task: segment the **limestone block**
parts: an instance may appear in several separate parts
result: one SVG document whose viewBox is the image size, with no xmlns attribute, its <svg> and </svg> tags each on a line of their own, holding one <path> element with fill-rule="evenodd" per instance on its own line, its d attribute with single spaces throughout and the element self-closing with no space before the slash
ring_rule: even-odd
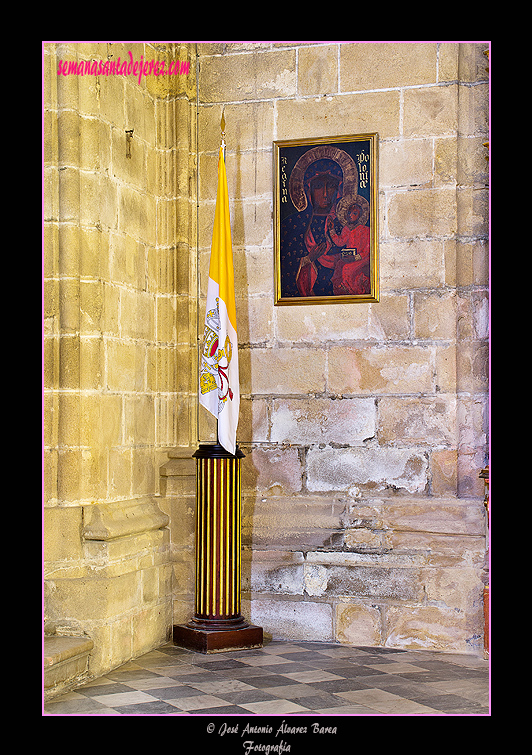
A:
<svg viewBox="0 0 532 755">
<path fill-rule="evenodd" d="M 427 84 L 437 81 L 437 43 L 352 43 L 340 45 L 340 78 L 342 91 L 354 91 L 366 89 L 380 89 L 394 87 L 400 80 L 404 86 Z"/>
<path fill-rule="evenodd" d="M 456 301 L 454 293 L 433 292 L 429 293 L 414 293 L 414 334 L 416 338 L 437 339 L 445 339 L 450 340 L 456 338 Z"/>
<path fill-rule="evenodd" d="M 479 651 L 482 639 L 478 632 L 469 628 L 463 617 L 452 608 L 445 606 L 427 606 L 411 607 L 389 606 L 386 611 L 385 646 L 406 649 L 424 649 L 434 651 L 469 653 Z"/>
<path fill-rule="evenodd" d="M 427 565 L 445 568 L 453 568 L 457 566 L 467 566 L 473 565 L 481 570 L 486 551 L 486 541 L 484 536 L 455 535 L 451 534 L 396 529 L 387 532 L 391 550 L 412 553 L 423 554 Z"/>
<path fill-rule="evenodd" d="M 427 558 L 425 553 L 413 551 L 409 552 L 359 553 L 342 550 L 338 551 L 326 550 L 308 551 L 306 558 L 306 564 L 320 564 L 330 567 L 343 567 L 347 568 L 364 566 L 368 568 L 377 567 L 382 569 L 391 568 L 403 569 L 418 568 L 427 564 Z"/>
<path fill-rule="evenodd" d="M 245 250 L 233 249 L 234 257 L 235 290 L 237 297 L 237 319 L 240 324 L 240 315 L 243 311 L 245 319 L 247 300 L 253 295 L 267 296 L 268 304 L 272 304 L 273 284 L 273 278 L 270 267 L 271 263 L 271 249 L 266 249 L 259 247 L 252 247 Z"/>
<path fill-rule="evenodd" d="M 129 157 L 126 157 L 127 148 L 126 136 L 124 132 L 113 129 L 111 135 L 111 141 L 113 174 L 120 182 L 124 182 L 132 185 L 136 185 L 140 190 L 146 191 L 147 182 L 146 165 L 147 154 L 146 143 L 139 132 L 139 119 L 134 130 L 134 138 L 130 141 Z"/>
<path fill-rule="evenodd" d="M 339 347 L 331 351 L 329 358 L 328 381 L 329 390 L 338 394 L 361 393 L 379 394 L 386 393 L 407 393 L 432 392 L 432 354 L 431 349 L 418 346 L 407 347 L 399 346 L 390 346 L 386 348 L 371 347 L 362 349 Z"/>
<path fill-rule="evenodd" d="M 47 385 L 55 385 L 58 379 L 58 387 L 65 388 L 96 390 L 102 388 L 103 372 L 103 356 L 104 350 L 103 339 L 99 337 L 81 337 L 71 334 L 60 337 L 59 342 L 59 352 L 56 365 L 53 360 L 58 355 L 47 353 L 45 362 Z M 55 344 L 51 343 L 49 348 L 54 348 Z"/>
<path fill-rule="evenodd" d="M 183 597 L 181 596 L 177 597 L 173 600 L 171 609 L 172 611 L 172 617 L 169 625 L 186 623 L 194 616 L 195 604 L 194 594 Z"/>
<path fill-rule="evenodd" d="M 483 396 L 465 396 L 459 397 L 458 406 L 458 416 L 460 428 L 460 451 L 473 453 L 477 451 L 479 447 L 485 448 L 487 443 L 488 423 L 488 413 L 487 398 Z"/>
<path fill-rule="evenodd" d="M 163 448 L 175 445 L 187 446 L 191 440 L 190 435 L 194 432 L 191 420 L 195 415 L 195 407 L 197 403 L 195 395 L 178 393 L 154 395 L 155 423 L 157 441 Z"/>
<path fill-rule="evenodd" d="M 420 600 L 423 594 L 423 586 L 421 581 L 419 568 L 413 566 L 407 567 L 402 567 L 382 565 L 338 565 L 330 563 L 318 565 L 307 562 L 305 566 L 305 589 L 309 595 L 318 596 L 351 596 L 361 598 L 369 598 L 373 600 L 416 601 Z M 386 564 L 383 558 L 380 564 Z"/>
<path fill-rule="evenodd" d="M 87 630 L 93 638 L 92 625 L 96 625 L 106 621 L 111 617 L 121 615 L 130 611 L 138 605 L 140 596 L 140 582 L 139 575 L 134 572 L 130 571 L 109 579 L 106 575 L 101 578 L 89 577 L 82 579 L 65 579 L 55 580 L 50 585 L 49 598 L 47 602 L 48 618 L 52 621 L 73 617 L 82 626 L 88 626 Z"/>
<path fill-rule="evenodd" d="M 316 340 L 334 342 L 346 339 L 375 341 L 406 338 L 409 334 L 408 300 L 406 296 L 392 295 L 394 296 L 382 296 L 378 305 L 370 304 L 338 304 L 331 308 L 315 305 L 306 305 L 303 310 L 293 307 L 281 307 L 275 311 L 279 341 L 294 343 L 316 343 Z"/>
<path fill-rule="evenodd" d="M 129 535 L 159 529 L 168 525 L 168 516 L 160 510 L 155 500 L 134 499 L 129 501 L 122 501 L 115 504 L 95 504 L 84 509 L 84 516 L 86 523 L 83 529 L 83 537 L 87 540 L 101 540 L 105 541 Z"/>
<path fill-rule="evenodd" d="M 58 181 L 59 194 L 58 199 L 58 211 L 60 218 L 64 221 L 68 220 L 76 222 L 79 218 L 80 190 L 80 175 L 78 169 L 70 166 L 64 168 L 59 172 Z"/>
<path fill-rule="evenodd" d="M 304 580 L 305 592 L 310 596 L 321 596 L 326 592 L 328 584 L 328 572 L 325 566 L 313 564 L 305 564 L 304 573 Z"/>
<path fill-rule="evenodd" d="M 84 551 L 86 567 L 86 573 L 90 576 L 108 577 L 110 579 L 124 575 L 131 572 L 137 572 L 142 581 L 143 570 L 154 567 L 166 568 L 169 557 L 170 534 L 167 528 L 120 537 L 105 541 L 101 540 L 85 540 L 84 545 Z"/>
<path fill-rule="evenodd" d="M 388 232 L 390 237 L 406 238 L 444 236 L 453 236 L 457 231 L 457 216 L 456 189 L 443 187 L 436 189 L 419 189 L 411 191 L 395 193 L 389 200 L 388 223 Z"/>
<path fill-rule="evenodd" d="M 459 52 L 460 48 L 468 47 L 465 45 L 460 45 L 457 43 L 441 43 L 439 46 L 439 81 L 455 81 L 458 77 L 458 72 Z"/>
<path fill-rule="evenodd" d="M 108 207 L 106 199 L 108 195 L 113 196 L 117 193 L 116 185 L 108 181 L 106 177 L 95 172 L 80 172 L 80 190 L 79 213 L 78 221 L 85 226 L 101 226 L 108 225 L 113 227 L 113 219 L 110 212 L 114 206 L 112 199 Z"/>
<path fill-rule="evenodd" d="M 338 45 L 315 45 L 311 47 L 301 47 L 298 52 L 298 95 L 322 95 L 326 93 L 336 93 L 338 89 L 338 67 L 337 63 L 338 53 Z"/>
<path fill-rule="evenodd" d="M 100 277 L 107 278 L 107 270 L 109 246 L 108 236 L 97 229 L 91 228 L 68 227 L 58 229 L 59 252 L 61 261 L 61 270 L 63 275 Z"/>
<path fill-rule="evenodd" d="M 232 241 L 235 246 L 248 246 L 267 247 L 273 245 L 273 232 L 271 214 L 271 197 L 267 195 L 250 201 L 246 200 L 234 200 L 232 215 Z"/>
<path fill-rule="evenodd" d="M 381 335 L 373 326 L 370 315 L 370 304 L 346 305 L 338 304 L 331 308 L 327 308 L 319 305 L 305 305 L 305 307 L 280 307 L 276 309 L 276 317 L 278 336 L 283 343 L 315 343 L 317 338 L 321 341 L 343 339 L 360 339 L 377 338 Z"/>
<path fill-rule="evenodd" d="M 153 245 L 156 243 L 156 234 L 161 225 L 163 218 L 160 212 L 161 202 L 157 202 L 156 198 L 148 196 L 126 185 L 120 185 L 118 191 L 118 229 L 123 232 L 146 243 Z"/>
<path fill-rule="evenodd" d="M 382 530 L 384 526 L 382 518 L 382 508 L 384 501 L 380 499 L 373 499 L 366 501 L 362 501 L 360 491 L 354 486 L 348 492 L 349 497 L 342 513 L 341 520 L 342 525 L 348 528 L 354 528 L 358 527 L 376 530 Z"/>
<path fill-rule="evenodd" d="M 72 563 L 82 558 L 81 538 L 79 534 L 82 522 L 82 507 L 45 507 L 43 511 L 43 551 L 46 555 L 47 571 L 53 563 L 68 561 Z"/>
<path fill-rule="evenodd" d="M 169 477 L 175 477 L 181 479 L 185 482 L 184 478 L 195 478 L 196 472 L 196 461 L 193 457 L 194 449 L 190 448 L 188 449 L 170 449 L 168 452 L 169 461 L 164 464 L 160 469 L 160 474 Z"/>
<path fill-rule="evenodd" d="M 363 550 L 374 551 L 378 551 L 391 548 L 391 534 L 389 533 L 378 531 L 363 527 L 347 529 L 344 536 L 344 543 L 345 547 L 351 549 L 359 551 Z"/>
<path fill-rule="evenodd" d="M 411 493 L 419 493 L 424 491 L 428 477 L 428 463 L 426 453 L 406 448 L 377 448 L 325 449 L 311 448 L 307 457 L 307 486 L 310 491 L 347 490 L 354 485 L 363 485 L 371 489 L 383 490 L 388 487 L 401 488 Z"/>
<path fill-rule="evenodd" d="M 295 100 L 278 100 L 277 105 L 277 139 L 308 138 L 323 136 L 331 136 L 331 124 L 334 124 L 334 132 L 339 134 L 378 133 L 381 139 L 398 137 L 400 133 L 400 95 L 398 91 L 385 91 L 383 92 L 363 92 L 359 94 L 345 94 Z"/>
<path fill-rule="evenodd" d="M 297 448 L 257 448 L 250 451 L 242 463 L 242 482 L 243 490 L 273 491 L 290 494 L 300 491 L 302 487 L 302 466 Z"/>
<path fill-rule="evenodd" d="M 385 599 L 396 601 L 419 601 L 424 593 L 419 570 L 403 568 L 359 567 L 348 568 L 342 567 L 332 567 L 328 570 L 327 589 L 328 594 L 371 598 L 380 600 Z"/>
<path fill-rule="evenodd" d="M 60 693 L 69 687 L 79 684 L 86 674 L 88 665 L 89 654 L 94 645 L 92 639 L 85 637 L 66 637 L 54 635 L 44 637 L 44 690 L 47 698 Z"/>
<path fill-rule="evenodd" d="M 375 404 L 372 398 L 335 400 L 312 398 L 306 399 L 286 399 L 273 402 L 271 434 L 271 442 L 288 442 L 302 445 L 321 442 L 360 445 L 365 440 L 375 435 Z"/>
<path fill-rule="evenodd" d="M 438 136 L 446 134 L 455 134 L 457 129 L 457 101 L 458 93 L 456 84 L 452 83 L 446 86 L 431 87 L 408 89 L 404 91 L 404 134 L 409 137 L 418 136 Z"/>
<path fill-rule="evenodd" d="M 241 389 L 244 392 L 249 392 L 255 394 L 305 394 L 315 392 L 322 392 L 325 388 L 326 375 L 325 370 L 326 355 L 324 350 L 307 349 L 303 348 L 291 349 L 287 348 L 271 349 L 256 348 L 251 350 L 250 357 L 250 374 Z"/>
<path fill-rule="evenodd" d="M 90 659 L 89 671 L 91 676 L 97 678 L 132 659 L 133 634 L 131 616 L 124 616 L 117 619 L 101 625 L 91 627 L 91 636 L 94 642 L 94 647 Z"/>
<path fill-rule="evenodd" d="M 153 340 L 154 334 L 154 323 L 155 319 L 154 300 L 152 294 L 144 291 L 136 291 L 123 289 L 120 294 L 120 331 L 123 338 Z"/>
<path fill-rule="evenodd" d="M 114 283 L 123 283 L 131 287 L 140 288 L 142 284 L 141 278 L 145 277 L 144 264 L 140 264 L 140 259 L 144 263 L 145 258 L 144 246 L 137 240 L 125 235 L 115 234 L 111 234 L 110 239 L 110 277 Z"/>
<path fill-rule="evenodd" d="M 145 388 L 146 350 L 144 345 L 131 342 L 108 341 L 106 345 L 108 370 L 107 375 L 107 387 L 112 391 L 140 391 Z"/>
<path fill-rule="evenodd" d="M 332 606 L 326 603 L 288 600 L 273 600 L 260 599 L 251 601 L 250 610 L 250 618 L 253 623 L 260 626 L 274 638 L 327 642 L 333 639 L 332 620 Z"/>
<path fill-rule="evenodd" d="M 124 431 L 126 442 L 132 444 L 153 445 L 155 438 L 155 420 L 154 397 L 150 395 L 135 395 L 124 400 Z"/>
<path fill-rule="evenodd" d="M 138 495 L 150 495 L 156 489 L 158 493 L 156 475 L 156 463 L 155 459 L 156 453 L 153 447 L 148 446 L 142 447 L 137 446 L 131 451 L 132 462 L 131 480 L 132 484 L 131 488 L 134 493 Z"/>
<path fill-rule="evenodd" d="M 284 496 L 270 494 L 266 495 L 243 495 L 243 506 L 242 537 L 244 543 L 260 549 L 267 548 L 309 549 L 322 547 L 342 538 L 340 523 L 340 515 L 344 507 L 344 503 L 335 503 L 329 496 L 306 495 Z"/>
<path fill-rule="evenodd" d="M 149 607 L 132 617 L 131 624 L 131 638 L 132 646 L 131 657 L 135 658 L 148 652 L 152 649 L 159 647 L 166 641 L 170 639 L 171 628 L 173 619 L 172 615 L 171 604 L 167 603 L 166 605 L 158 605 Z"/>
<path fill-rule="evenodd" d="M 98 498 L 105 495 L 106 479 L 105 460 L 101 451 L 90 449 L 69 448 L 59 451 L 57 458 L 57 469 L 55 470 L 57 482 L 57 499 L 63 502 L 70 502 Z M 45 470 L 45 477 L 50 473 Z"/>
<path fill-rule="evenodd" d="M 162 63 L 164 58 L 166 71 L 172 63 L 177 66 L 177 61 L 190 63 L 189 73 L 181 75 L 162 75 L 148 74 L 145 78 L 147 91 L 157 98 L 165 98 L 179 96 L 186 96 L 190 99 L 195 96 L 194 53 L 186 49 L 187 45 L 181 45 L 178 53 L 172 53 L 168 51 L 162 56 L 159 51 L 153 58 L 156 62 Z M 153 59 L 148 56 L 147 60 Z"/>
<path fill-rule="evenodd" d="M 195 562 L 193 557 L 190 557 L 190 554 L 178 554 L 177 557 L 180 560 L 173 560 L 171 564 L 172 576 L 172 583 L 173 589 L 168 589 L 167 594 L 174 592 L 179 595 L 186 594 L 194 594 L 195 588 Z M 188 559 L 185 557 L 189 555 Z"/>
<path fill-rule="evenodd" d="M 471 450 L 459 453 L 458 458 L 458 494 L 464 497 L 474 497 L 481 498 L 484 494 L 484 487 L 483 480 L 479 479 L 479 469 L 482 469 L 486 462 L 486 447 L 484 446 L 475 450 Z"/>
<path fill-rule="evenodd" d="M 485 523 L 482 500 L 472 500 L 453 498 L 425 499 L 405 498 L 401 499 L 396 498 L 387 500 L 382 508 L 382 516 L 385 526 L 391 530 L 476 536 L 484 536 Z"/>
<path fill-rule="evenodd" d="M 489 300 L 487 291 L 473 291 L 457 298 L 458 339 L 487 339 L 489 336 Z"/>
<path fill-rule="evenodd" d="M 385 142 L 380 145 L 379 154 L 379 184 L 381 189 L 385 187 L 402 187 L 419 186 L 432 183 L 432 163 L 433 159 L 431 143 L 427 140 L 402 140 Z"/>
<path fill-rule="evenodd" d="M 237 300 L 238 339 L 240 344 L 249 343 L 266 344 L 272 339 L 273 323 L 273 305 L 271 299 L 264 297 Z"/>
<path fill-rule="evenodd" d="M 380 276 L 381 288 L 383 292 L 387 289 L 411 289 L 429 287 L 433 288 L 441 287 L 454 281 L 447 278 L 447 258 L 455 255 L 455 246 L 453 242 L 442 240 L 416 238 L 408 241 L 392 240 L 381 240 L 380 247 Z"/>
<path fill-rule="evenodd" d="M 465 82 L 460 85 L 459 97 L 460 99 L 460 134 L 476 135 L 480 132 L 488 135 L 489 131 L 489 83 L 485 81 L 474 86 L 470 86 Z M 480 64 L 480 77 L 485 79 L 489 76 L 485 70 L 487 68 L 486 61 L 481 53 L 477 58 L 476 62 Z"/>
<path fill-rule="evenodd" d="M 379 608 L 373 605 L 367 605 L 362 602 L 351 601 L 347 603 L 341 602 L 336 605 L 335 637 L 336 641 L 357 646 L 381 646 L 381 613 Z"/>
<path fill-rule="evenodd" d="M 425 589 L 428 602 L 453 608 L 456 612 L 465 616 L 470 616 L 478 613 L 482 605 L 483 584 L 478 569 L 464 564 L 458 567 L 446 567 L 428 570 L 424 576 Z"/>
<path fill-rule="evenodd" d="M 58 165 L 79 165 L 80 157 L 80 123 L 81 119 L 79 113 L 72 111 L 64 111 L 57 114 Z"/>
<path fill-rule="evenodd" d="M 108 494 L 115 498 L 128 498 L 131 494 L 131 477 L 132 449 L 127 448 L 111 448 L 108 452 Z"/>
<path fill-rule="evenodd" d="M 191 357 L 186 347 L 164 346 L 155 345 L 157 346 L 147 348 L 147 384 L 149 390 L 167 392 L 177 391 L 183 388 L 183 379 L 180 361 L 182 357 L 185 374 L 188 375 L 188 362 Z"/>
<path fill-rule="evenodd" d="M 405 397 L 383 397 L 378 400 L 379 430 L 378 437 L 381 444 L 405 445 L 410 444 L 435 446 L 450 445 L 456 446 L 457 441 L 456 432 L 456 397 L 449 394 L 438 394 L 436 398 L 430 397 L 415 398 Z"/>
<path fill-rule="evenodd" d="M 202 59 L 200 83 L 200 100 L 206 103 L 244 100 L 277 97 L 288 97 L 296 95 L 297 81 L 294 50 L 277 50 L 250 54 L 227 55 L 206 57 Z"/>
<path fill-rule="evenodd" d="M 271 550 L 264 551 L 256 550 L 251 551 L 245 550 L 242 555 L 242 590 L 257 593 L 293 594 L 303 595 L 304 556 L 302 552 Z"/>
<path fill-rule="evenodd" d="M 457 385 L 457 348 L 455 344 L 448 346 L 442 343 L 442 346 L 436 346 L 435 353 L 435 379 L 436 389 L 444 393 L 451 393 L 456 391 Z"/>
<path fill-rule="evenodd" d="M 443 450 L 433 450 L 430 461 L 431 475 L 431 489 L 434 496 L 447 496 L 456 495 L 457 489 L 457 449 L 445 449 Z"/>
<path fill-rule="evenodd" d="M 161 509 L 165 511 L 169 517 L 169 525 L 172 553 L 172 557 L 177 558 L 176 553 L 180 551 L 189 555 L 194 553 L 195 547 L 195 530 L 196 496 L 195 492 L 186 495 L 182 494 L 176 494 L 176 489 L 166 491 L 166 495 L 161 501 Z"/>
<path fill-rule="evenodd" d="M 269 434 L 268 401 L 261 399 L 249 399 L 241 397 L 239 422 L 237 434 L 240 443 L 263 442 L 269 440 Z"/>
<path fill-rule="evenodd" d="M 473 341 L 469 342 L 461 342 L 457 348 L 457 359 L 458 389 L 464 392 L 477 393 L 486 392 L 488 385 L 489 363 L 489 345 L 484 341 Z"/>
</svg>

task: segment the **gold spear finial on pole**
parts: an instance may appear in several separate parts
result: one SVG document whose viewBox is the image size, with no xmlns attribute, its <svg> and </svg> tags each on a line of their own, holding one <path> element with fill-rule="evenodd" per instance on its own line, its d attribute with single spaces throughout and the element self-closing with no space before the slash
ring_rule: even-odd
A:
<svg viewBox="0 0 532 755">
<path fill-rule="evenodd" d="M 223 147 L 223 151 L 224 161 L 225 159 L 225 152 L 226 148 L 225 139 L 225 108 L 224 106 L 222 113 L 221 121 L 220 125 L 221 131 L 221 146 Z"/>
</svg>

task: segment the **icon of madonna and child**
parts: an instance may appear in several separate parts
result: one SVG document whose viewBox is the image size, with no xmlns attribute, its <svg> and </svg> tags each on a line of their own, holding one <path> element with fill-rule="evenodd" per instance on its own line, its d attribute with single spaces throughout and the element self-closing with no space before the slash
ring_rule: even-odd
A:
<svg viewBox="0 0 532 755">
<path fill-rule="evenodd" d="M 361 137 L 349 137 L 350 141 L 330 140 L 326 143 L 290 142 L 275 142 L 276 158 L 276 303 L 306 303 L 343 300 L 378 301 L 376 201 L 377 197 L 376 166 L 377 134 L 368 134 Z"/>
</svg>

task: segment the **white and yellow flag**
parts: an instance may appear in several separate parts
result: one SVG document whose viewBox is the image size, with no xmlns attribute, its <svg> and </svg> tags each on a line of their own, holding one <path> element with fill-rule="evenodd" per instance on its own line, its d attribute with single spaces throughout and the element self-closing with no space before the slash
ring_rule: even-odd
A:
<svg viewBox="0 0 532 755">
<path fill-rule="evenodd" d="M 235 455 L 240 396 L 239 388 L 238 351 L 233 262 L 227 180 L 224 156 L 224 146 L 223 141 L 219 152 L 217 197 L 211 251 L 204 334 L 200 370 L 200 403 L 218 419 L 218 441 L 230 453 Z"/>
</svg>

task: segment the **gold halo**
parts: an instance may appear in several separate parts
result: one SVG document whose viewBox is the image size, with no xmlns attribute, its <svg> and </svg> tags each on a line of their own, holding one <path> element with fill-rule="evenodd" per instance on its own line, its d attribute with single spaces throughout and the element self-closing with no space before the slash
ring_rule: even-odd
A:
<svg viewBox="0 0 532 755">
<path fill-rule="evenodd" d="M 332 160 L 338 164 L 342 170 L 343 176 L 343 188 L 344 194 L 356 195 L 358 190 L 358 171 L 355 162 L 345 150 L 329 145 L 319 145 L 304 153 L 297 161 L 291 173 L 289 184 L 290 197 L 295 208 L 300 212 L 307 208 L 307 198 L 303 186 L 305 172 L 310 164 L 318 160 L 327 158 Z"/>
<path fill-rule="evenodd" d="M 347 215 L 347 211 L 352 204 L 357 204 L 361 209 L 361 215 L 358 224 L 365 225 L 369 217 L 370 206 L 368 201 L 360 195 L 351 195 L 347 194 L 342 197 L 337 206 L 336 215 L 344 227 L 348 222 Z"/>
</svg>

